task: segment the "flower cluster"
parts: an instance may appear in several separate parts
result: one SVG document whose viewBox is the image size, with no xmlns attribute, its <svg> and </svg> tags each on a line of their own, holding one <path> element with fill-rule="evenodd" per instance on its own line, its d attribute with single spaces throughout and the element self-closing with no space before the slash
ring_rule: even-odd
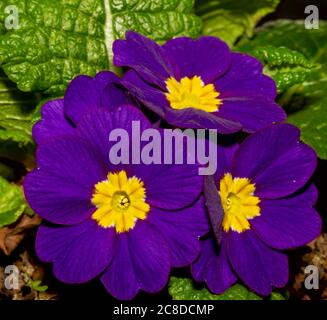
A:
<svg viewBox="0 0 327 320">
<path fill-rule="evenodd" d="M 274 287 L 283 287 L 288 279 L 288 261 L 284 250 L 304 245 L 319 235 L 321 226 L 320 218 L 313 208 L 317 197 L 316 190 L 310 179 L 316 165 L 316 152 L 300 141 L 300 133 L 296 127 L 281 123 L 287 118 L 282 108 L 275 103 L 276 89 L 274 81 L 263 74 L 261 62 L 250 56 L 231 52 L 225 43 L 214 37 L 202 37 L 196 40 L 188 38 L 173 39 L 161 46 L 136 32 L 126 32 L 126 40 L 117 40 L 113 47 L 115 64 L 119 67 L 127 67 L 127 71 L 121 79 L 110 71 L 104 71 L 93 77 L 79 76 L 71 82 L 63 99 L 50 100 L 42 109 L 42 119 L 33 127 L 33 136 L 37 144 L 37 168 L 28 174 L 24 182 L 25 195 L 30 205 L 44 220 L 37 233 L 36 251 L 42 261 L 53 263 L 53 271 L 56 277 L 65 283 L 83 283 L 97 277 L 114 297 L 121 299 L 132 299 L 141 289 L 150 293 L 160 291 L 167 283 L 171 268 L 190 266 L 195 280 L 204 281 L 212 292 L 221 293 L 239 279 L 259 294 L 268 295 Z M 213 176 L 199 176 L 198 171 L 200 164 L 173 164 L 113 163 L 108 155 L 113 143 L 108 137 L 116 128 L 131 132 L 133 122 L 138 122 L 142 131 L 156 127 L 160 136 L 164 135 L 163 127 L 190 129 L 216 129 L 221 137 L 215 146 L 217 170 Z M 248 135 L 242 142 L 231 134 L 241 131 Z M 127 147 L 133 155 L 133 140 Z M 183 139 L 182 130 L 175 134 Z"/>
</svg>

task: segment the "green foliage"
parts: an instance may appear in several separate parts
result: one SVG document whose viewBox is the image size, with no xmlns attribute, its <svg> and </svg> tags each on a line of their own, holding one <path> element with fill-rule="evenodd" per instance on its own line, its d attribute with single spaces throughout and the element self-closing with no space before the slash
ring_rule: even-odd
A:
<svg viewBox="0 0 327 320">
<path fill-rule="evenodd" d="M 246 52 L 253 52 L 259 48 L 270 46 L 284 50 L 290 50 L 297 52 L 296 65 L 292 67 L 289 65 L 290 71 L 285 73 L 285 77 L 288 77 L 293 80 L 288 82 L 282 79 L 280 89 L 284 88 L 289 89 L 282 93 L 280 97 L 280 102 L 285 108 L 289 115 L 288 121 L 298 126 L 302 132 L 302 139 L 316 150 L 320 158 L 327 159 L 327 107 L 327 99 L 326 95 L 327 89 L 327 22 L 321 21 L 319 29 L 305 29 L 302 21 L 281 20 L 264 25 L 251 40 L 245 40 L 239 45 L 239 49 Z M 294 76 L 301 68 L 304 73 L 299 73 L 296 78 Z M 314 69 L 310 68 L 310 63 L 316 66 Z M 306 63 L 303 57 L 307 60 L 309 64 Z M 289 86 L 296 83 L 296 85 Z"/>
<path fill-rule="evenodd" d="M 181 278 L 171 277 L 169 285 L 169 292 L 174 300 L 261 300 L 261 298 L 255 294 L 249 291 L 244 287 L 239 284 L 237 284 L 228 289 L 226 292 L 220 295 L 216 295 L 209 292 L 206 288 L 198 289 L 194 289 L 194 284 L 192 280 L 187 278 Z"/>
<path fill-rule="evenodd" d="M 181 278 L 171 277 L 169 284 L 169 292 L 174 300 L 262 300 L 262 298 L 250 291 L 246 288 L 240 284 L 236 284 L 231 287 L 222 294 L 218 295 L 210 293 L 206 288 L 199 289 L 195 288 L 194 283 L 191 279 L 185 278 Z M 284 296 L 278 292 L 273 292 L 269 298 L 271 300 L 285 300 Z"/>
<path fill-rule="evenodd" d="M 281 93 L 287 89 L 297 84 L 302 83 L 309 78 L 310 74 L 313 72 L 315 65 L 311 62 L 300 52 L 283 47 L 264 46 L 262 47 L 258 47 L 248 53 L 258 58 L 265 66 L 264 73 L 268 75 L 275 80 L 278 92 Z"/>
<path fill-rule="evenodd" d="M 264 0 L 256 1 L 240 0 L 236 1 L 226 0 L 206 0 L 208 1 L 198 0 L 195 7 L 196 13 L 202 17 L 204 24 L 203 34 L 207 35 L 216 36 L 224 40 L 231 46 L 235 43 L 237 39 L 244 35 L 248 36 L 252 36 L 256 25 L 263 17 L 272 12 L 273 12 L 279 3 L 279 0 Z"/>
<path fill-rule="evenodd" d="M 7 225 L 11 224 L 17 221 L 18 219 L 23 213 L 26 207 L 26 204 L 24 198 L 23 193 L 20 187 L 11 184 L 0 176 L 0 196 L 1 194 L 0 201 L 0 228 Z"/>
<path fill-rule="evenodd" d="M 19 30 L 9 30 L 0 36 L 0 62 L 4 70 L 11 80 L 17 83 L 20 90 L 25 91 L 41 91 L 56 96 L 63 94 L 69 81 L 79 74 L 93 75 L 102 70 L 112 68 L 112 44 L 115 39 L 123 37 L 126 30 L 134 29 L 156 40 L 164 40 L 180 35 L 197 36 L 201 28 L 201 20 L 192 13 L 193 0 L 166 0 L 162 1 L 152 0 L 38 0 L 3 0 L 0 4 L 0 22 L 2 26 L 5 18 L 4 8 L 8 5 L 16 5 L 19 10 Z"/>
<path fill-rule="evenodd" d="M 42 285 L 40 280 L 29 280 L 28 285 L 30 288 L 36 291 L 40 292 L 44 292 L 48 290 L 48 286 L 46 285 Z"/>
<path fill-rule="evenodd" d="M 10 140 L 16 142 L 21 145 L 26 145 L 32 142 L 31 131 L 32 125 L 31 121 L 37 99 L 35 95 L 20 92 L 12 82 L 0 71 L 0 140 Z"/>
</svg>

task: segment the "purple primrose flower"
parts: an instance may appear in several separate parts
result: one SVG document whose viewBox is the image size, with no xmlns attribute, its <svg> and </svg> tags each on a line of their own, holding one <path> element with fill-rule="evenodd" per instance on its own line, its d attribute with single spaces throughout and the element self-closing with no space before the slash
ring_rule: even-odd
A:
<svg viewBox="0 0 327 320">
<path fill-rule="evenodd" d="M 142 130 L 152 127 L 140 110 L 127 103 L 129 99 L 124 94 L 119 87 L 119 79 L 111 73 L 103 72 L 93 78 L 81 76 L 71 82 L 64 99 L 48 102 L 42 110 L 43 119 L 34 127 L 33 133 L 38 145 L 36 158 L 38 167 L 27 175 L 24 182 L 24 190 L 28 203 L 46 222 L 41 225 L 38 231 L 36 241 L 36 251 L 42 262 L 53 262 L 53 272 L 58 279 L 67 283 L 83 283 L 99 276 L 106 289 L 118 299 L 132 299 L 140 289 L 149 292 L 157 292 L 166 285 L 171 268 L 189 265 L 197 258 L 200 248 L 199 237 L 208 232 L 208 223 L 201 194 L 203 182 L 196 165 L 113 165 L 109 160 L 109 133 L 116 128 L 122 128 L 130 132 L 132 121 L 139 121 Z"/>
<path fill-rule="evenodd" d="M 116 40 L 113 46 L 115 66 L 127 66 L 131 69 L 124 75 L 123 85 L 142 103 L 172 125 L 184 128 L 205 128 L 216 129 L 224 135 L 242 130 L 250 133 L 276 122 L 281 122 L 285 120 L 286 116 L 282 108 L 275 103 L 276 87 L 273 80 L 262 74 L 262 65 L 257 59 L 245 54 L 231 52 L 226 44 L 217 38 L 204 36 L 196 40 L 189 38 L 177 38 L 169 41 L 162 46 L 147 38 L 135 32 L 129 31 L 126 35 L 126 40 Z"/>
<path fill-rule="evenodd" d="M 307 244 L 320 234 L 321 228 L 321 221 L 320 217 L 313 208 L 317 197 L 316 187 L 308 182 L 316 166 L 316 156 L 314 151 L 308 146 L 299 141 L 300 132 L 296 127 L 285 124 L 277 124 L 258 131 L 244 140 L 241 145 L 233 144 L 218 148 L 218 169 L 216 175 L 205 179 L 204 188 L 206 201 L 213 230 L 212 234 L 203 240 L 200 256 L 192 266 L 192 273 L 195 280 L 206 282 L 210 290 L 215 293 L 222 293 L 236 281 L 238 276 L 248 286 L 261 295 L 267 295 L 272 291 L 272 287 L 283 287 L 288 281 L 288 264 L 287 255 L 282 251 Z"/>
</svg>

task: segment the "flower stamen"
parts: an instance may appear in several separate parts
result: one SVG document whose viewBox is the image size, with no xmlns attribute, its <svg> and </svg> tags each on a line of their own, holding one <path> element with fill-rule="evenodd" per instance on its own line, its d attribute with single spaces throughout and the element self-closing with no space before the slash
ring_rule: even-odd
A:
<svg viewBox="0 0 327 320">
<path fill-rule="evenodd" d="M 99 182 L 95 185 L 95 189 L 91 201 L 96 206 L 97 210 L 93 213 L 92 218 L 97 221 L 100 226 L 104 228 L 115 227 L 117 233 L 120 233 L 128 231 L 134 227 L 138 219 L 144 220 L 150 210 L 150 206 L 145 201 L 145 190 L 143 182 L 135 176 L 128 178 L 126 172 L 123 170 L 117 173 L 108 173 L 107 180 Z"/>
<path fill-rule="evenodd" d="M 165 81 L 167 90 L 166 97 L 169 102 L 171 107 L 179 110 L 187 108 L 192 108 L 202 110 L 208 112 L 215 112 L 219 110 L 219 106 L 222 102 L 218 97 L 220 94 L 216 90 L 213 84 L 209 84 L 205 85 L 200 76 L 195 76 L 192 78 L 184 77 L 179 81 L 172 77 L 169 78 Z"/>
<path fill-rule="evenodd" d="M 230 229 L 239 233 L 243 232 L 250 229 L 250 225 L 249 220 L 261 215 L 259 206 L 260 200 L 258 196 L 254 196 L 255 184 L 251 183 L 249 179 L 245 178 L 233 178 L 230 173 L 226 173 L 220 182 L 220 190 L 219 192 L 224 212 L 224 216 L 222 224 L 224 231 L 228 232 Z"/>
</svg>

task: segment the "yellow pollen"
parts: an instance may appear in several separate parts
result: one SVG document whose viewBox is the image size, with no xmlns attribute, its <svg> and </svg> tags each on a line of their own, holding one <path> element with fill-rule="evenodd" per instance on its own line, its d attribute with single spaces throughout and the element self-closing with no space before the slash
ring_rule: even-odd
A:
<svg viewBox="0 0 327 320">
<path fill-rule="evenodd" d="M 260 200 L 258 196 L 254 196 L 255 188 L 255 184 L 251 183 L 248 178 L 233 178 L 230 173 L 226 173 L 220 181 L 220 190 L 219 192 L 224 212 L 224 216 L 222 224 L 224 231 L 228 232 L 231 229 L 236 232 L 241 233 L 250 228 L 249 220 L 261 215 L 259 206 Z"/>
<path fill-rule="evenodd" d="M 175 78 L 171 77 L 166 80 L 166 87 L 168 92 L 165 95 L 170 104 L 173 109 L 182 110 L 180 109 L 191 108 L 202 110 L 208 112 L 217 112 L 222 102 L 218 97 L 220 94 L 216 90 L 213 84 L 209 84 L 205 85 L 202 80 L 200 76 L 194 76 L 193 78 L 183 77 L 179 83 Z"/>
<path fill-rule="evenodd" d="M 92 218 L 97 221 L 100 226 L 104 228 L 115 227 L 117 233 L 127 232 L 134 227 L 138 219 L 144 220 L 146 218 L 150 208 L 149 204 L 145 202 L 146 195 L 143 182 L 135 176 L 128 178 L 126 172 L 123 170 L 117 173 L 108 173 L 107 180 L 97 183 L 91 200 L 92 204 L 96 206 L 97 210 L 93 213 Z"/>
</svg>

